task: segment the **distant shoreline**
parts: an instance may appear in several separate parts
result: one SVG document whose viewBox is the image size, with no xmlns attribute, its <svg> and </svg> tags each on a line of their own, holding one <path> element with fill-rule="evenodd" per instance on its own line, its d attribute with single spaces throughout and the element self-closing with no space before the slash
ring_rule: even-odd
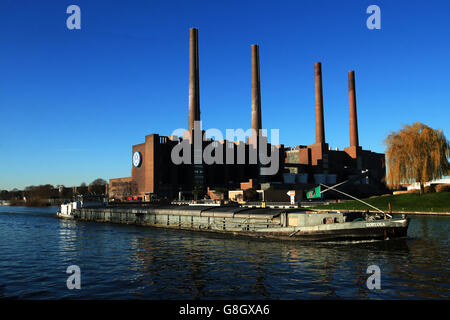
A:
<svg viewBox="0 0 450 320">
<path fill-rule="evenodd" d="M 60 206 L 60 204 L 41 203 L 35 203 L 35 202 L 27 204 L 28 203 L 22 202 L 13 202 L 5 204 L 4 202 L 2 203 L 0 203 L 0 206 L 21 207 L 19 206 L 26 207 L 31 207 L 42 208 L 54 206 Z"/>
</svg>

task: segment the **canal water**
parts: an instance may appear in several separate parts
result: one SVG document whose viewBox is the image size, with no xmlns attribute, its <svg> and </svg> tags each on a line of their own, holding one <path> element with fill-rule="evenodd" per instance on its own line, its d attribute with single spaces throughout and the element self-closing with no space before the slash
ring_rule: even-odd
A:
<svg viewBox="0 0 450 320">
<path fill-rule="evenodd" d="M 412 216 L 407 238 L 395 240 L 351 243 L 313 243 L 268 241 L 183 231 L 113 224 L 60 220 L 55 217 L 56 208 L 0 207 L 0 298 L 37 299 L 323 299 L 449 299 L 449 245 L 450 217 L 434 216 Z M 81 273 L 81 289 L 68 290 L 66 282 L 69 276 L 66 272 L 70 265 L 78 265 Z M 368 278 L 367 267 L 377 265 L 381 272 L 381 288 L 369 290 L 366 283 Z"/>
</svg>

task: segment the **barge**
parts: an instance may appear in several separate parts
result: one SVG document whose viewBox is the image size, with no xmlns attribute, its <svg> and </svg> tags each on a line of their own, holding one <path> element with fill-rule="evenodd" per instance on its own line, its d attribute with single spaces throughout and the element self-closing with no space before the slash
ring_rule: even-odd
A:
<svg viewBox="0 0 450 320">
<path fill-rule="evenodd" d="M 363 212 L 342 212 L 338 211 L 320 212 L 312 210 L 295 209 L 253 208 L 237 206 L 191 205 L 155 205 L 144 207 L 103 207 L 86 205 L 79 207 L 66 207 L 69 209 L 58 211 L 58 217 L 87 221 L 118 223 L 167 228 L 221 233 L 262 238 L 269 238 L 285 240 L 317 240 L 322 241 L 387 239 L 406 236 L 409 223 L 409 219 L 405 215 L 396 218 L 383 214 Z"/>
<path fill-rule="evenodd" d="M 84 208 L 91 208 L 106 207 L 107 203 L 103 197 L 94 196 L 88 197 L 79 196 L 76 200 L 62 204 L 56 213 L 58 218 L 65 219 L 75 219 L 75 211 Z"/>
<path fill-rule="evenodd" d="M 177 229 L 220 233 L 261 238 L 269 238 L 285 240 L 303 240 L 326 241 L 353 240 L 383 240 L 400 237 L 406 237 L 410 219 L 404 214 L 399 217 L 395 217 L 353 196 L 336 189 L 340 185 L 350 180 L 332 186 L 320 185 L 327 188 L 319 193 L 334 190 L 377 210 L 375 213 L 364 212 L 318 211 L 301 208 L 258 208 L 235 205 L 206 205 L 202 204 L 166 205 L 149 204 L 145 206 L 109 206 L 103 201 L 80 201 L 62 205 L 57 217 L 87 221 L 119 223 Z M 367 170 L 362 173 L 367 175 Z"/>
</svg>

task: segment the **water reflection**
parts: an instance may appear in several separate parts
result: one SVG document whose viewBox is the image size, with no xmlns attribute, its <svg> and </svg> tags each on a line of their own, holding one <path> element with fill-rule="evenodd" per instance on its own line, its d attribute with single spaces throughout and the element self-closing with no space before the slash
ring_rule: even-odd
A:
<svg viewBox="0 0 450 320">
<path fill-rule="evenodd" d="M 78 230 L 75 221 L 63 220 L 59 220 L 58 226 L 59 226 L 58 232 L 58 236 L 59 252 L 63 255 L 73 255 L 77 248 L 76 243 L 77 245 L 77 234 Z"/>
<path fill-rule="evenodd" d="M 138 237 L 133 239 L 134 254 L 132 255 L 133 267 L 139 270 L 141 282 L 140 288 L 157 287 L 176 296 L 196 299 L 207 298 L 222 298 L 224 290 L 235 293 L 236 297 L 245 298 L 253 297 L 270 298 L 282 291 L 292 297 L 299 294 L 308 294 L 327 298 L 337 298 L 344 297 L 353 292 L 361 298 L 366 298 L 368 294 L 366 283 L 367 277 L 366 270 L 370 264 L 383 264 L 391 253 L 402 255 L 408 254 L 409 250 L 406 240 L 402 239 L 390 242 L 358 243 L 324 243 L 283 243 L 251 240 L 215 235 L 201 235 L 180 231 L 158 231 L 159 235 L 168 237 L 163 241 L 153 234 L 148 237 Z M 176 287 L 166 288 L 168 279 Z M 349 286 L 350 290 L 342 289 Z"/>
</svg>

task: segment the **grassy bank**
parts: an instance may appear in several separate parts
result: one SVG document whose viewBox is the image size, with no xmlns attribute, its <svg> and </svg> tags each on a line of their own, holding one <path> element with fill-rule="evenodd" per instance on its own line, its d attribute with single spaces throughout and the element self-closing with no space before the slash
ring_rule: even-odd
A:
<svg viewBox="0 0 450 320">
<path fill-rule="evenodd" d="M 417 212 L 450 212 L 450 192 L 439 192 L 437 193 L 429 193 L 421 195 L 412 193 L 407 194 L 384 196 L 362 199 L 366 202 L 384 211 L 389 211 L 389 204 L 390 202 L 392 211 Z M 351 201 L 340 203 L 330 203 L 332 204 L 313 207 L 316 209 L 329 209 L 352 210 L 372 210 L 371 208 L 357 201 Z"/>
</svg>

